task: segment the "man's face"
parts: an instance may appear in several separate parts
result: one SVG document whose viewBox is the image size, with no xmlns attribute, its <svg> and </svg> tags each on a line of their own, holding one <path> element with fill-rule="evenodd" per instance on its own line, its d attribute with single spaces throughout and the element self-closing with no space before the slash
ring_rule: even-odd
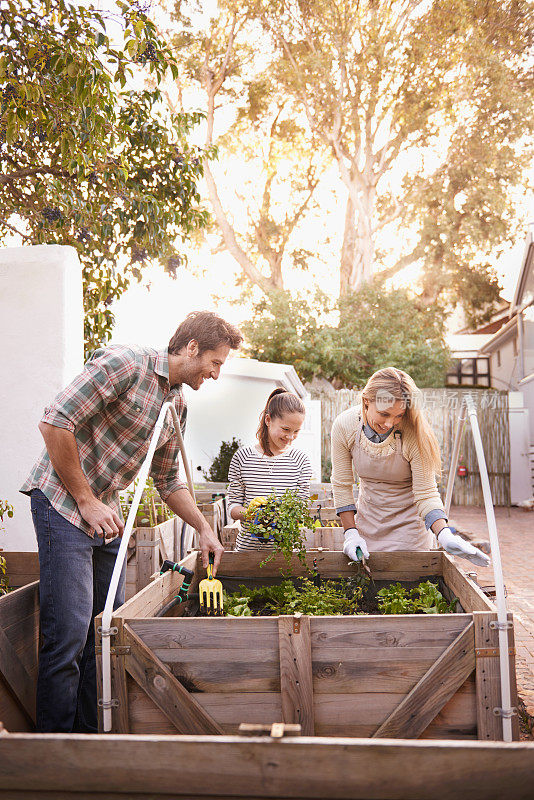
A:
<svg viewBox="0 0 534 800">
<path fill-rule="evenodd" d="M 220 370 L 226 359 L 230 351 L 230 346 L 223 344 L 213 350 L 208 350 L 198 356 L 198 344 L 192 340 L 187 347 L 187 362 L 186 375 L 182 381 L 188 385 L 194 390 L 198 390 L 206 379 L 210 378 L 217 380 L 220 374 Z"/>
</svg>

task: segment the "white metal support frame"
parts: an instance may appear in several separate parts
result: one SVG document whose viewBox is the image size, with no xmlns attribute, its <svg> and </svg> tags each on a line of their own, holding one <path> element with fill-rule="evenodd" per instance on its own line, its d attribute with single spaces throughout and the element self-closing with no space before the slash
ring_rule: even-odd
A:
<svg viewBox="0 0 534 800">
<path fill-rule="evenodd" d="M 493 567 L 498 621 L 496 625 L 499 637 L 499 651 L 501 686 L 501 709 L 494 709 L 494 713 L 502 717 L 503 731 L 503 741 L 512 742 L 512 728 L 511 719 L 516 711 L 511 705 L 511 687 L 510 678 L 508 632 L 510 625 L 507 615 L 500 549 L 489 480 L 475 404 L 472 396 L 467 395 L 461 406 L 451 457 L 445 502 L 445 513 L 449 514 L 457 468 L 461 441 L 467 417 L 469 420 L 475 446 L 483 494 Z"/>
<path fill-rule="evenodd" d="M 138 476 L 138 480 L 134 495 L 117 555 L 102 616 L 101 634 L 102 638 L 102 699 L 98 701 L 103 710 L 103 730 L 108 733 L 111 729 L 111 712 L 114 702 L 111 697 L 110 640 L 113 634 L 117 632 L 115 628 L 110 628 L 114 602 L 121 573 L 126 556 L 128 544 L 131 536 L 137 511 L 148 476 L 154 454 L 163 426 L 168 411 L 170 410 L 186 474 L 189 491 L 195 500 L 195 495 L 190 470 L 180 427 L 180 422 L 172 400 L 163 403 L 152 434 L 148 451 Z"/>
</svg>

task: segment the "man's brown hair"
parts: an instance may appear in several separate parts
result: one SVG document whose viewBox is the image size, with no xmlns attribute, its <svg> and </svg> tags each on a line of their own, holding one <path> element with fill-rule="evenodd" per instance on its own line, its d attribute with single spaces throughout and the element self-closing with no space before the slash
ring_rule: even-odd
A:
<svg viewBox="0 0 534 800">
<path fill-rule="evenodd" d="M 226 321 L 213 312 L 205 311 L 196 311 L 189 314 L 179 326 L 169 342 L 168 351 L 172 354 L 176 354 L 185 347 L 191 340 L 195 340 L 199 347 L 199 355 L 208 350 L 215 350 L 221 345 L 227 344 L 231 349 L 238 349 L 244 339 L 239 329 Z"/>
</svg>

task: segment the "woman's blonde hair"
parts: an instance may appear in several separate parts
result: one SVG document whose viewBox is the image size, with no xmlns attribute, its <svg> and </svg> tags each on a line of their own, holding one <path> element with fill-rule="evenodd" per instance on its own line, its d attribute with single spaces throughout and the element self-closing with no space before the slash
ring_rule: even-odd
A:
<svg viewBox="0 0 534 800">
<path fill-rule="evenodd" d="M 361 393 L 362 403 L 362 420 L 367 423 L 366 406 L 365 401 L 377 402 L 385 407 L 398 400 L 404 401 L 406 409 L 400 428 L 413 431 L 424 463 L 430 464 L 436 475 L 441 476 L 441 456 L 438 441 L 427 419 L 421 406 L 421 393 L 412 378 L 405 371 L 392 367 L 386 367 L 376 372 L 370 377 Z"/>
</svg>

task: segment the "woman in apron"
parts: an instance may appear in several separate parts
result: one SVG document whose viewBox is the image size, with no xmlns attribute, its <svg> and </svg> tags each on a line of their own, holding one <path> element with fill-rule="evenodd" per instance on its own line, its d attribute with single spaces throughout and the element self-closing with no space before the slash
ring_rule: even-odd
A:
<svg viewBox="0 0 534 800">
<path fill-rule="evenodd" d="M 440 546 L 448 553 L 465 558 L 479 566 L 489 565 L 489 557 L 450 530 L 436 482 L 441 470 L 440 450 L 437 440 L 420 406 L 420 393 L 411 377 L 401 370 L 389 367 L 373 373 L 361 393 L 361 406 L 349 409 L 337 416 L 332 428 L 332 481 L 335 507 L 345 530 L 344 553 L 353 560 L 365 559 L 372 551 L 429 550 L 435 546 L 434 534 Z M 359 491 L 357 507 L 353 498 L 353 485 L 359 477 Z"/>
</svg>

